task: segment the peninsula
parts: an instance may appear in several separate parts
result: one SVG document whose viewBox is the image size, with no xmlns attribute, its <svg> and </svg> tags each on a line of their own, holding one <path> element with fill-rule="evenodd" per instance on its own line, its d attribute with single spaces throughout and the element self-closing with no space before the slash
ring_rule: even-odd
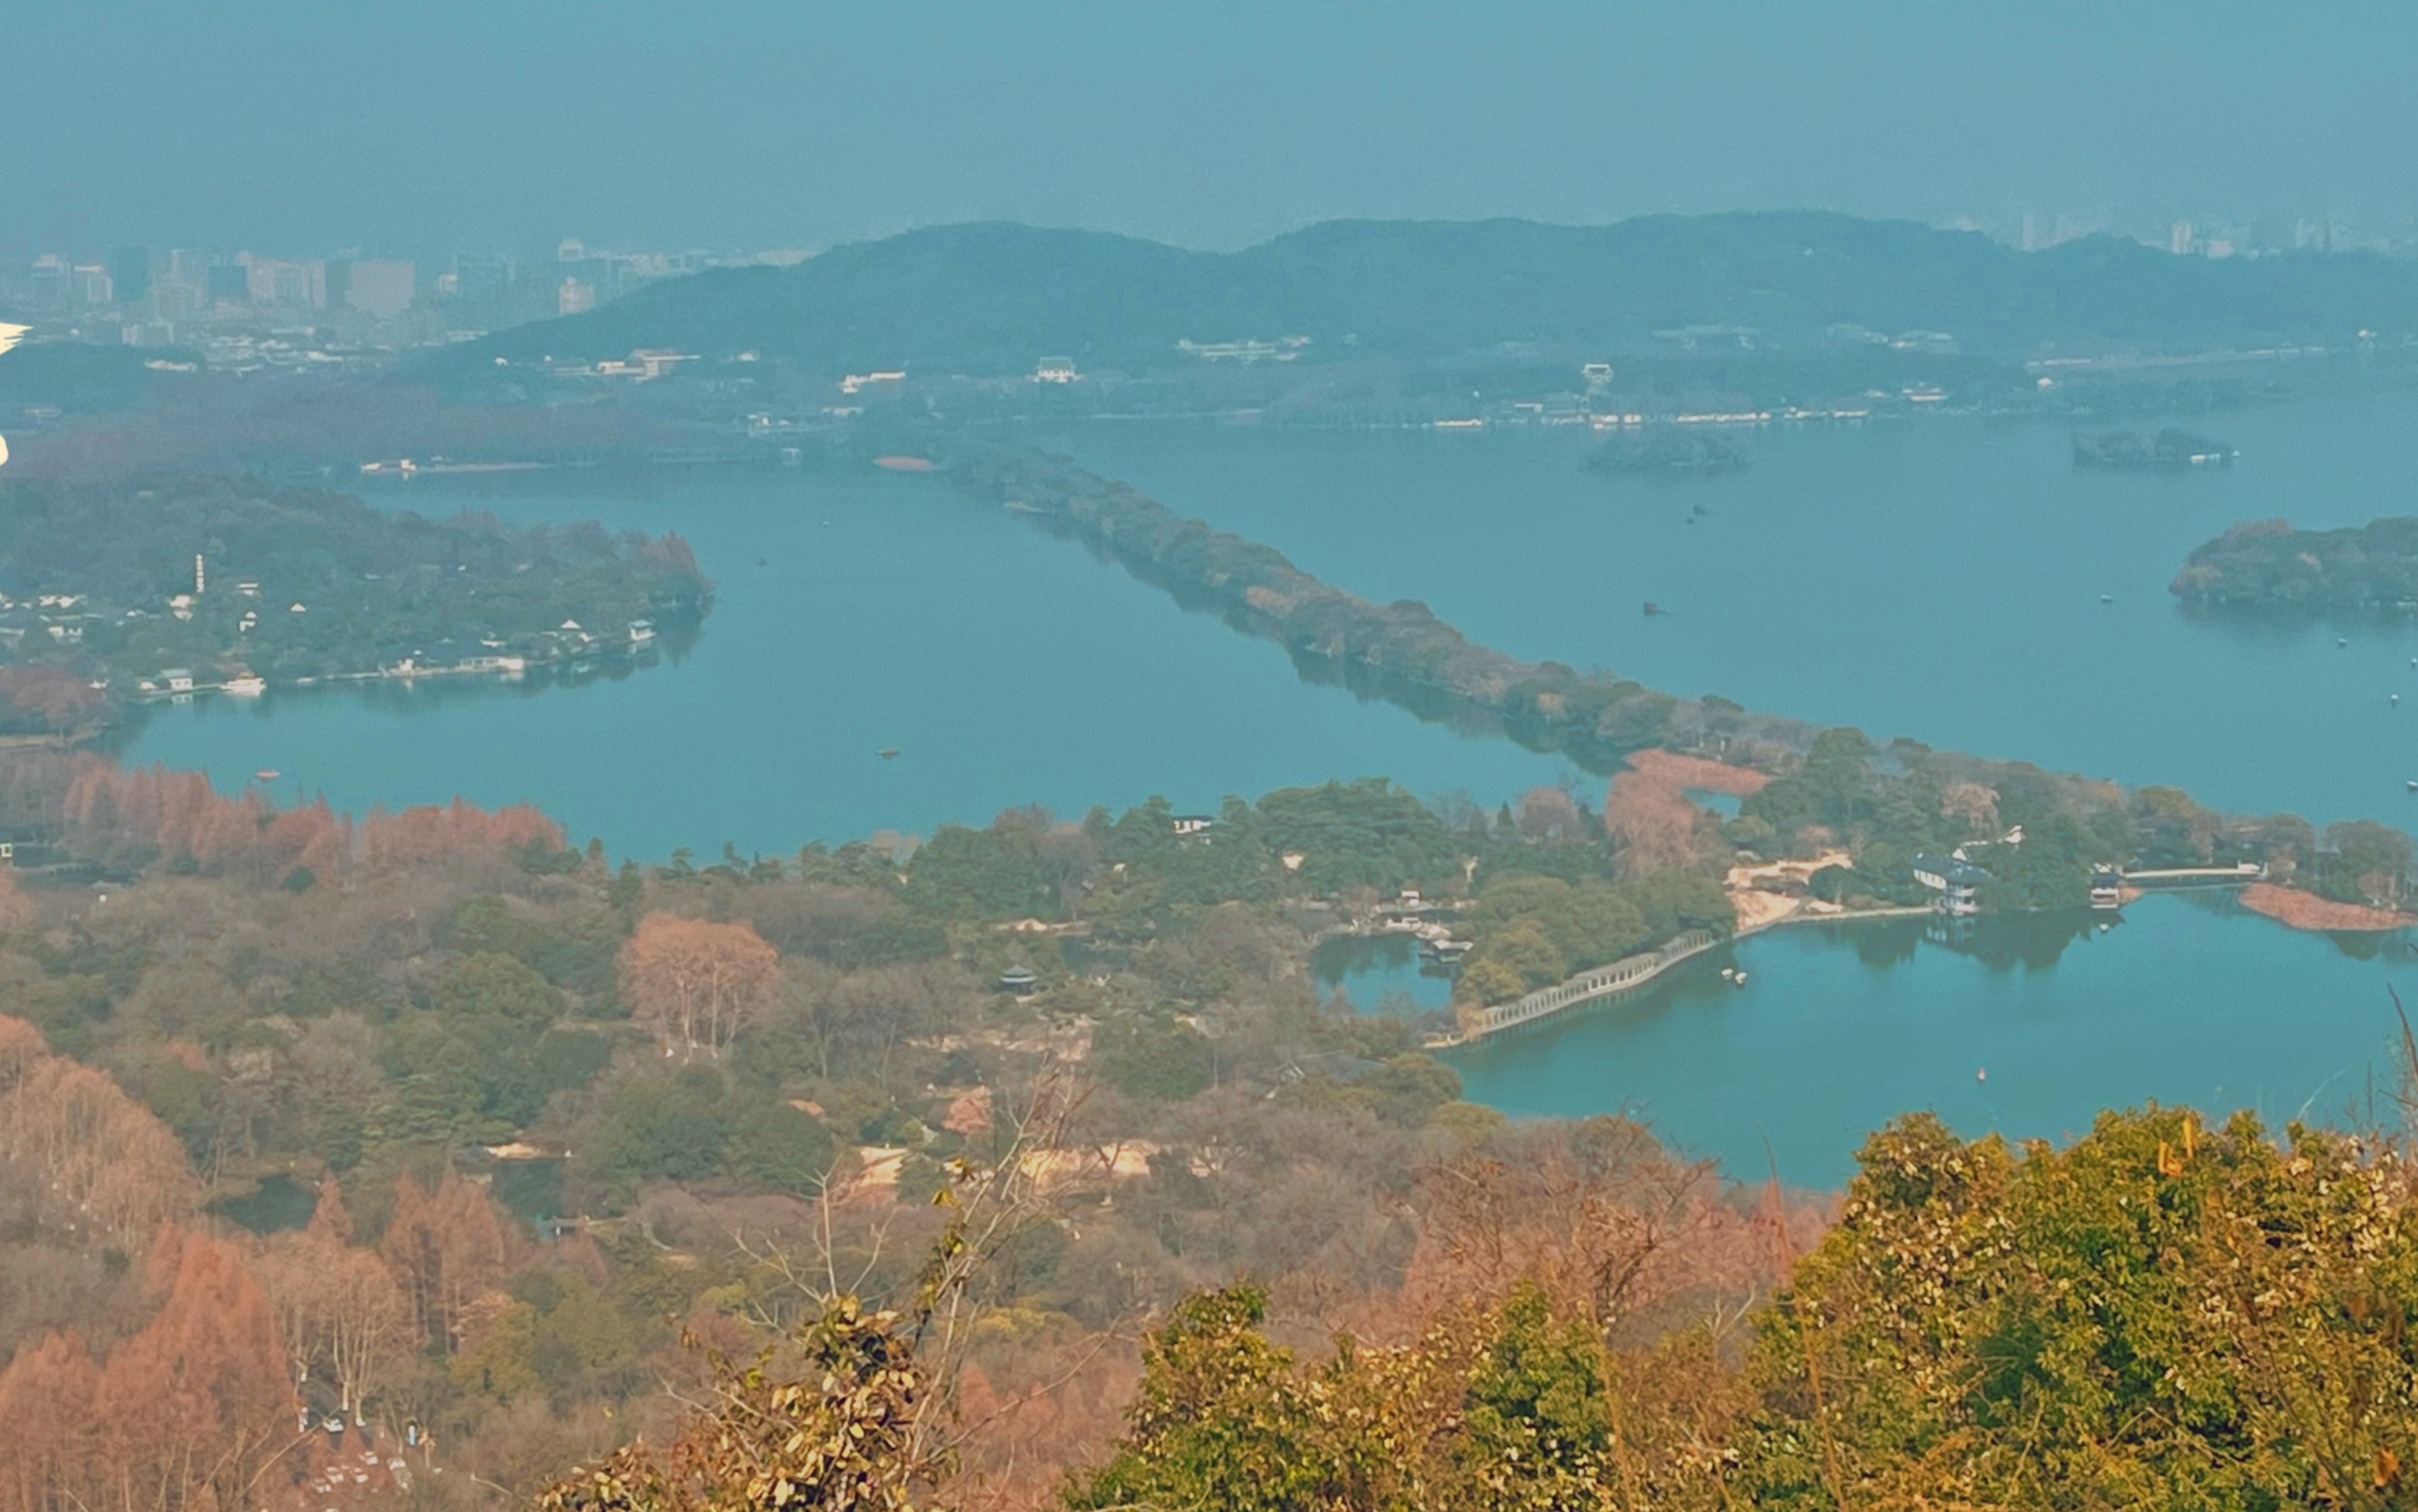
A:
<svg viewBox="0 0 2418 1512">
<path fill-rule="evenodd" d="M 2231 867 L 2341 904 L 2392 911 L 2404 904 L 2411 841 L 2401 830 L 2364 821 L 2316 828 L 2298 817 L 2216 814 L 2172 787 L 2137 787 L 1934 748 L 1906 738 L 1878 743 L 1861 732 L 1753 712 L 1722 697 L 1683 698 L 1609 673 L 1518 659 L 1473 642 L 1416 600 L 1379 605 L 1317 579 L 1269 545 L 1219 530 L 1059 456 L 988 453 L 966 456 L 951 467 L 958 486 L 1079 542 L 1193 608 L 1287 648 L 1302 676 L 1392 701 L 1423 718 L 1506 737 L 1609 776 L 1642 753 L 1667 752 L 1750 770 L 1737 817 L 1702 828 L 1666 803 L 1639 803 L 1624 817 L 1617 785 L 1606 821 L 1617 846 L 1681 875 L 1717 876 L 1729 866 L 1844 853 L 1802 881 L 1815 899 L 1851 912 L 1954 900 L 1957 911 L 2081 909 L 2092 906 L 2094 881 L 2123 871 Z M 1617 958 L 1608 946 L 1535 951 L 1524 935 L 1481 929 L 1464 966 L 1467 996 L 1488 1003 L 1557 981 L 1569 969 Z M 1966 880 L 1948 900 L 1922 858 L 1952 858 Z M 1649 937 L 1610 929 L 1624 951 Z"/>
<path fill-rule="evenodd" d="M 689 634 L 710 607 L 713 589 L 681 537 L 615 534 L 593 523 L 510 528 L 485 513 L 436 521 L 321 489 L 283 489 L 243 479 L 172 474 L 88 486 L 30 481 L 0 483 L 0 635 L 12 662 L 0 695 L 0 734 L 70 739 L 105 721 L 115 705 L 217 689 L 238 695 L 343 678 L 525 673 L 654 654 L 658 637 Z"/>
</svg>

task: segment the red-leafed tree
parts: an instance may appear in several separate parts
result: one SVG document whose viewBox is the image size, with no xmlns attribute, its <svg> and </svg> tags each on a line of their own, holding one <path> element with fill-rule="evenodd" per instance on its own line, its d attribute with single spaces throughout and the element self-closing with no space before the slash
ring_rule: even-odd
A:
<svg viewBox="0 0 2418 1512">
<path fill-rule="evenodd" d="M 371 868 L 389 868 L 461 856 L 495 858 L 535 842 L 559 850 L 565 839 L 560 826 L 526 802 L 489 812 L 456 798 L 450 805 L 412 807 L 397 813 L 373 812 L 360 827 L 360 859 Z"/>
<path fill-rule="evenodd" d="M 318 802 L 281 812 L 255 791 L 231 798 L 219 794 L 202 773 L 154 767 L 130 771 L 94 756 L 80 762 L 63 803 L 62 822 L 67 845 L 80 854 L 124 863 L 144 863 L 155 859 L 189 860 L 203 871 L 264 882 L 282 879 L 299 865 L 317 875 L 335 876 L 351 848 L 350 824 Z"/>
<path fill-rule="evenodd" d="M 235 1246 L 196 1232 L 170 1229 L 155 1244 L 150 1266 L 153 1284 L 165 1291 L 160 1310 L 145 1327 L 114 1349 L 100 1370 L 92 1406 L 107 1458 L 105 1500 L 112 1504 L 147 1508 L 257 1507 L 297 1442 L 297 1400 L 268 1301 Z"/>
<path fill-rule="evenodd" d="M 644 560 L 660 566 L 693 580 L 701 587 L 711 588 L 712 584 L 699 568 L 691 544 L 678 532 L 666 532 L 661 537 L 644 542 L 638 548 L 638 556 Z"/>
<path fill-rule="evenodd" d="M 745 1026 L 762 1014 L 777 997 L 780 985 L 779 953 L 745 923 L 722 924 L 658 911 L 645 916 L 620 953 L 620 969 L 624 994 L 635 1017 L 653 1031 L 667 1055 L 720 1054 Z"/>
<path fill-rule="evenodd" d="M 0 1512 L 50 1512 L 84 1504 L 100 1480 L 103 1447 L 96 1406 L 100 1371 L 79 1336 L 71 1333 L 54 1333 L 20 1351 L 0 1374 Z"/>
<path fill-rule="evenodd" d="M 519 1257 L 515 1236 L 482 1187 L 448 1171 L 433 1193 L 408 1176 L 398 1179 L 394 1206 L 379 1251 L 411 1320 L 423 1337 L 440 1343 L 450 1352 L 460 1345 L 474 1302 L 500 1288 Z"/>
</svg>

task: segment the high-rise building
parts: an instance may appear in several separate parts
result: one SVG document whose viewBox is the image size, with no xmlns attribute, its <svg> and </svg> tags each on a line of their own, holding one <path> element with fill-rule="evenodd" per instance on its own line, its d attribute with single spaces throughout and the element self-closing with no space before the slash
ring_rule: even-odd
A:
<svg viewBox="0 0 2418 1512">
<path fill-rule="evenodd" d="M 594 287 L 577 279 L 565 277 L 558 288 L 557 313 L 562 316 L 587 313 L 595 307 L 596 298 Z"/>
<path fill-rule="evenodd" d="M 318 310 L 327 304 L 325 262 L 268 259 L 245 254 L 247 294 L 253 305 L 290 310 Z"/>
<path fill-rule="evenodd" d="M 205 297 L 212 303 L 223 302 L 240 304 L 250 302 L 249 265 L 240 262 L 208 265 L 206 269 Z"/>
<path fill-rule="evenodd" d="M 29 283 L 29 298 L 36 309 L 50 312 L 64 311 L 69 302 L 71 292 L 71 269 L 66 259 L 54 252 L 38 256 L 32 267 Z"/>
<path fill-rule="evenodd" d="M 401 315 L 412 307 L 416 287 L 416 267 L 410 260 L 357 260 L 351 264 L 346 301 L 350 308 L 375 318 L 386 319 Z"/>
<path fill-rule="evenodd" d="M 475 327 L 493 328 L 511 323 L 507 300 L 513 280 L 513 267 L 508 258 L 461 253 L 456 258 L 454 271 L 454 294 L 462 319 Z"/>
<path fill-rule="evenodd" d="M 192 249 L 174 249 L 167 255 L 164 282 L 189 287 L 197 294 L 206 295 L 211 258 L 207 252 Z"/>
<path fill-rule="evenodd" d="M 151 255 L 148 248 L 130 246 L 112 249 L 106 264 L 115 298 L 119 303 L 130 304 L 143 299 L 151 288 Z"/>
<path fill-rule="evenodd" d="M 2169 252 L 2176 256 L 2191 255 L 2196 249 L 2197 241 L 2195 228 L 2192 222 L 2185 221 L 2177 221 L 2171 224 L 2169 235 Z"/>
<path fill-rule="evenodd" d="M 207 254 L 191 249 L 176 249 L 166 253 L 153 285 L 154 301 L 161 317 L 172 320 L 188 319 L 205 308 L 208 296 L 209 259 Z"/>
</svg>

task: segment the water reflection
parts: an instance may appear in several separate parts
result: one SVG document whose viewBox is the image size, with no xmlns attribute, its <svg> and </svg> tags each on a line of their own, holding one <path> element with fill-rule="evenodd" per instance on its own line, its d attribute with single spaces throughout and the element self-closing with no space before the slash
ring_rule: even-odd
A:
<svg viewBox="0 0 2418 1512">
<path fill-rule="evenodd" d="M 1313 976 L 1322 1001 L 1341 996 L 1354 1011 L 1413 1019 L 1450 1010 L 1452 985 L 1450 975 L 1424 968 L 1417 939 L 1401 935 L 1339 937 L 1324 941 L 1312 953 Z"/>
<path fill-rule="evenodd" d="M 1903 1112 L 1930 1108 L 1961 1131 L 2062 1138 L 2085 1131 L 2099 1109 L 2157 1101 L 2199 1106 L 2217 1115 L 2245 1107 L 2269 1119 L 2345 1117 L 2352 1089 L 2394 1083 L 2396 1026 L 2388 991 L 2418 971 L 2403 935 L 2334 938 L 2292 931 L 2249 913 L 2228 895 L 2152 895 L 2129 905 L 2121 921 L 2090 912 L 1979 920 L 1955 929 L 1924 918 L 1781 927 L 1740 940 L 1730 955 L 1749 977 L 1743 987 L 1720 979 L 1723 952 L 1697 959 L 1630 1000 L 1603 1004 L 1451 1055 L 1470 1097 L 1516 1115 L 1571 1116 L 1627 1109 L 1647 1117 L 1664 1136 L 1750 1178 L 1766 1172 L 1768 1137 L 1785 1179 L 1829 1186 L 1846 1178 L 1854 1151 L 1873 1129 Z"/>
</svg>

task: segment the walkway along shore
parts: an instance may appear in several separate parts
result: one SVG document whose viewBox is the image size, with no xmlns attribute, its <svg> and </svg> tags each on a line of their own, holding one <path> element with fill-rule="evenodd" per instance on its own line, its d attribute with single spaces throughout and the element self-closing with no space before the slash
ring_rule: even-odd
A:
<svg viewBox="0 0 2418 1512">
<path fill-rule="evenodd" d="M 1766 929 L 1792 924 L 1859 922 L 1866 920 L 1929 916 L 1934 910 L 1922 905 L 1858 910 L 1801 911 L 1758 922 L 1733 934 L 1720 935 L 1702 929 L 1686 930 L 1659 948 L 1637 953 L 1482 1011 L 1471 1030 L 1428 1041 L 1430 1049 L 1466 1046 L 1499 1031 L 1536 1023 L 1588 1003 L 1640 988 L 1689 959 Z"/>
<path fill-rule="evenodd" d="M 1548 1016 L 1584 1002 L 1645 985 L 1676 964 L 1721 945 L 1726 938 L 1702 928 L 1684 931 L 1659 948 L 1630 955 L 1529 993 L 1515 1000 L 1482 1010 L 1468 1038 L 1474 1039 Z"/>
</svg>

